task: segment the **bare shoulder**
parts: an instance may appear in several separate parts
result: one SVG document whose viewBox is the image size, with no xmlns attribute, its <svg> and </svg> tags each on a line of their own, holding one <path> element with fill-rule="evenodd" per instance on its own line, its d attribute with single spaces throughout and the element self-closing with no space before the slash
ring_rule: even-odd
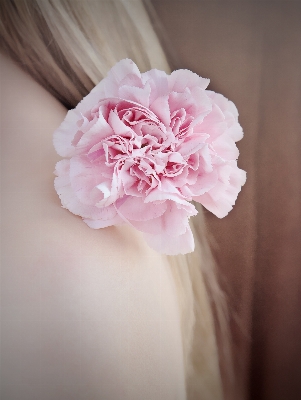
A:
<svg viewBox="0 0 301 400">
<path fill-rule="evenodd" d="M 2 280 L 2 340 L 3 346 L 2 367 L 3 396 L 7 398 L 35 398 L 86 399 L 98 398 L 113 399 L 121 398 L 128 399 L 185 399 L 185 389 L 179 316 L 175 291 L 168 264 L 164 258 L 148 248 L 139 233 L 126 226 L 94 230 L 89 228 L 77 217 L 62 208 L 53 186 L 55 164 L 59 159 L 52 145 L 52 134 L 66 116 L 66 109 L 15 64 L 1 55 L 1 122 L 2 250 L 1 268 Z"/>
<path fill-rule="evenodd" d="M 51 229 L 50 220 L 55 227 L 57 217 L 61 217 L 59 204 L 53 189 L 53 168 L 58 159 L 52 144 L 52 134 L 66 116 L 66 109 L 43 88 L 24 72 L 11 60 L 1 54 L 0 58 L 1 66 L 0 74 L 1 86 L 1 152 L 2 168 L 1 183 L 3 196 L 2 201 L 2 226 L 5 243 L 3 247 L 5 256 L 16 255 L 16 249 L 19 256 L 28 257 L 41 251 L 45 224 Z"/>
<path fill-rule="evenodd" d="M 98 241 L 97 255 L 102 247 L 104 251 L 108 249 L 107 237 L 111 240 L 116 232 L 112 229 L 108 229 L 104 235 L 88 228 L 82 223 L 81 219 L 62 209 L 60 201 L 54 189 L 54 169 L 56 162 L 61 159 L 56 153 L 52 144 L 54 130 L 58 127 L 65 117 L 67 111 L 60 103 L 13 62 L 7 58 L 0 55 L 1 69 L 0 75 L 1 85 L 1 133 L 2 187 L 4 199 L 3 208 L 3 227 L 8 244 L 4 247 L 6 255 L 14 255 L 17 248 L 19 256 L 29 256 L 44 251 L 46 255 L 48 249 L 52 251 L 55 245 L 56 254 L 68 255 L 73 251 L 75 259 L 86 251 L 84 245 L 88 245 L 87 253 L 93 255 L 92 249 Z"/>
</svg>

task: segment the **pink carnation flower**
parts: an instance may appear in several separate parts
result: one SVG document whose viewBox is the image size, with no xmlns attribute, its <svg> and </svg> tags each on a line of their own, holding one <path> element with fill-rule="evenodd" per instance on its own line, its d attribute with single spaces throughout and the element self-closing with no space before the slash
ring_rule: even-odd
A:
<svg viewBox="0 0 301 400">
<path fill-rule="evenodd" d="M 143 233 L 149 245 L 157 251 L 168 254 L 188 253 L 194 250 L 194 240 L 189 224 L 189 217 L 198 214 L 191 200 L 197 201 L 220 218 L 226 216 L 231 209 L 245 180 L 245 172 L 237 167 L 238 150 L 235 144 L 244 135 L 238 121 L 238 113 L 234 104 L 219 94 L 206 90 L 209 81 L 188 70 L 177 70 L 170 75 L 155 69 L 142 74 L 133 61 L 126 59 L 116 64 L 107 75 L 74 109 L 69 111 L 64 121 L 54 134 L 54 146 L 59 155 L 66 158 L 56 164 L 55 187 L 63 206 L 73 213 L 80 216 L 89 227 L 96 229 L 127 222 Z"/>
</svg>

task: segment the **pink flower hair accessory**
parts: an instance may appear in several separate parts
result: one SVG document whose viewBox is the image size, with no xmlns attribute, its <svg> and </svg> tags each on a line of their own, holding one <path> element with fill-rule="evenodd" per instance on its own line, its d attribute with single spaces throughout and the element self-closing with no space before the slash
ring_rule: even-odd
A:
<svg viewBox="0 0 301 400">
<path fill-rule="evenodd" d="M 155 69 L 141 74 L 133 60 L 125 59 L 116 64 L 107 75 L 74 109 L 69 111 L 64 121 L 54 134 L 54 145 L 58 154 L 65 158 L 55 165 L 55 187 L 64 208 L 81 217 L 88 226 L 95 229 L 126 223 L 143 232 L 148 245 L 159 252 L 170 254 L 185 254 L 194 250 L 194 241 L 188 219 L 198 213 L 191 200 L 199 202 L 219 218 L 226 216 L 232 208 L 246 178 L 246 173 L 237 167 L 238 150 L 235 143 L 243 137 L 243 131 L 238 122 L 238 113 L 234 104 L 223 96 L 206 89 L 210 81 L 188 70 L 177 70 L 170 75 Z"/>
</svg>

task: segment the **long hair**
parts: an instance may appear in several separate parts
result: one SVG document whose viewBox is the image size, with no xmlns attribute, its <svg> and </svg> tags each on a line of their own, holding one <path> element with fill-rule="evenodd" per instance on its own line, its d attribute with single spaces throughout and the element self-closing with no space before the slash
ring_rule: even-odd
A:
<svg viewBox="0 0 301 400">
<path fill-rule="evenodd" d="M 77 1 L 73 0 L 2 0 L 0 26 L 1 49 L 24 69 L 37 81 L 69 109 L 73 108 L 107 73 L 116 62 L 125 57 L 132 58 L 142 72 L 156 67 L 170 73 L 167 60 L 142 2 L 138 0 Z M 214 262 L 206 236 L 206 228 L 202 208 L 198 206 L 199 215 L 192 220 L 196 241 L 196 251 L 186 256 L 168 257 L 177 292 L 181 314 L 184 360 L 185 364 L 188 399 L 217 400 L 223 398 L 221 372 L 221 360 L 224 360 L 229 379 L 232 366 L 228 332 L 227 309 L 224 295 L 218 285 Z"/>
</svg>

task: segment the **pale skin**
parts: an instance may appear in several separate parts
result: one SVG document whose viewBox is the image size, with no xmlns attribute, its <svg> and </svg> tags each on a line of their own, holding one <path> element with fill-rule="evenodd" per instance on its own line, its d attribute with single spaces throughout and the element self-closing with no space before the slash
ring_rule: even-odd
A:
<svg viewBox="0 0 301 400">
<path fill-rule="evenodd" d="M 63 209 L 53 186 L 55 163 L 60 159 L 52 146 L 52 134 L 65 117 L 67 110 L 43 88 L 6 57 L 1 56 L 1 98 L 2 224 L 1 296 L 2 316 L 2 395 L 4 399 L 43 400 L 97 399 L 106 400 L 165 400 L 186 399 L 179 310 L 175 286 L 166 258 L 151 250 L 145 243 L 141 234 L 128 226 L 113 227 L 97 230 L 90 229 L 80 218 Z"/>
</svg>

